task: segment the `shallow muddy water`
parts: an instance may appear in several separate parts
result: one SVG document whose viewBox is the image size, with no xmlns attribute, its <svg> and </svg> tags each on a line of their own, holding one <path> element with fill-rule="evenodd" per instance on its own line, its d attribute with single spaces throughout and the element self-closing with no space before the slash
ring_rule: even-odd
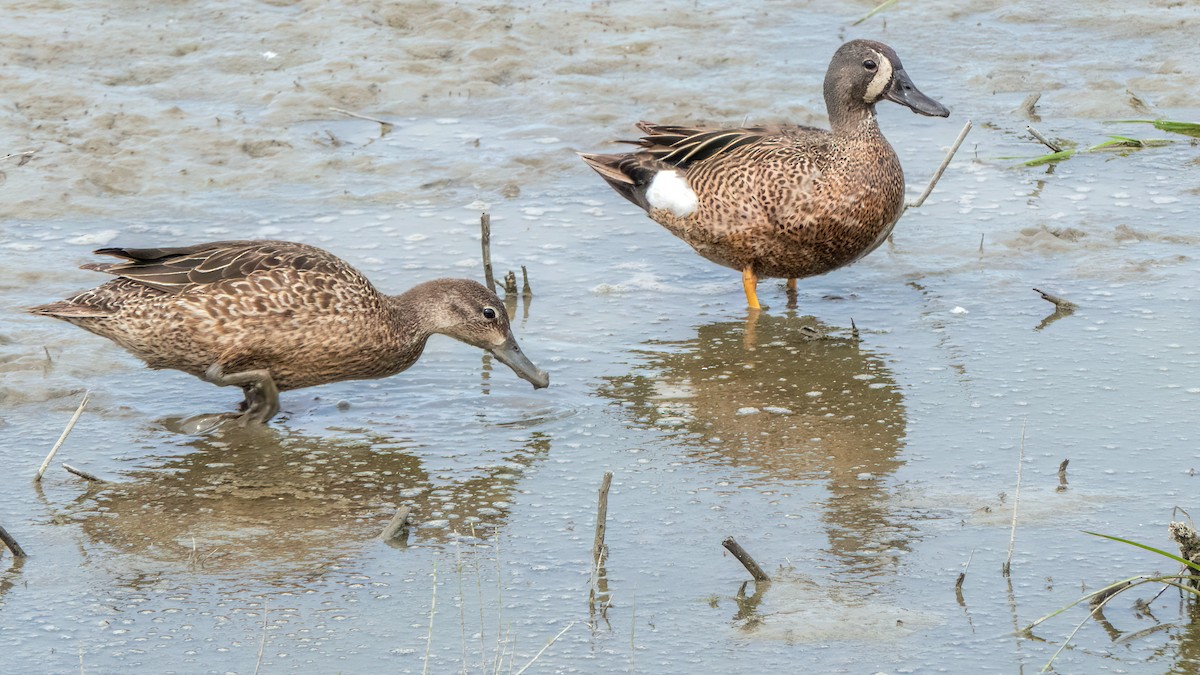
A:
<svg viewBox="0 0 1200 675">
<path fill-rule="evenodd" d="M 1047 13 L 1044 2 L 907 2 L 852 28 L 874 3 L 345 3 L 17 3 L 7 6 L 1 49 L 3 153 L 34 150 L 29 162 L 2 160 L 0 194 L 0 522 L 31 554 L 21 564 L 0 556 L 0 672 L 422 672 L 520 670 L 558 635 L 527 672 L 671 672 L 809 670 L 820 672 L 1036 671 L 1089 611 L 1076 607 L 1021 638 L 1014 630 L 1119 578 L 1170 569 L 1151 554 L 1082 533 L 1100 531 L 1164 547 L 1172 507 L 1195 508 L 1200 370 L 1198 334 L 1200 149 L 1188 139 L 1135 152 L 1086 152 L 1056 166 L 1024 167 L 1012 159 L 1046 152 L 1026 134 L 1021 100 L 1041 91 L 1036 128 L 1087 147 L 1115 134 L 1166 139 L 1167 133 L 1111 120 L 1158 117 L 1200 122 L 1200 97 L 1189 71 L 1200 7 L 1178 2 L 1095 2 Z M 114 345 L 68 325 L 20 311 L 101 281 L 78 267 L 101 245 L 175 245 L 234 237 L 290 238 L 330 248 L 393 293 L 435 276 L 480 276 L 478 217 L 492 213 L 494 258 L 502 271 L 527 266 L 535 297 L 513 307 L 515 333 L 553 385 L 537 391 L 470 347 L 435 337 L 418 365 L 394 378 L 285 392 L 281 416 L 261 432 L 189 433 L 194 416 L 231 409 L 239 395 L 176 372 L 151 372 Z M 606 187 L 573 153 L 611 150 L 636 121 L 823 123 L 820 80 L 837 44 L 860 36 L 891 43 L 919 88 L 952 108 L 950 120 L 923 118 L 886 103 L 878 113 L 917 194 L 968 117 L 977 125 L 927 204 L 904 215 L 891 242 L 852 267 L 801 282 L 794 308 L 776 279 L 759 285 L 766 312 L 749 322 L 737 274 L 704 261 Z M 1110 602 L 1103 623 L 1087 623 L 1055 663 L 1062 672 L 1188 672 L 1200 667 L 1193 607 L 1140 589 Z M 605 471 L 612 471 L 604 601 L 588 610 L 596 492 Z M 738 597 L 747 573 L 720 545 L 731 534 L 778 580 L 764 593 Z M 30 480 L 87 389 L 93 397 L 40 487 Z M 411 505 L 416 524 L 404 548 L 377 539 L 400 504 Z M 1020 449 L 1024 458 L 1011 580 L 1003 578 Z M 58 467 L 63 460 L 113 482 L 93 489 Z M 1032 288 L 1072 299 L 1079 309 L 1061 317 Z M 330 108 L 387 120 L 391 131 Z M 960 599 L 953 582 L 970 560 Z"/>
</svg>

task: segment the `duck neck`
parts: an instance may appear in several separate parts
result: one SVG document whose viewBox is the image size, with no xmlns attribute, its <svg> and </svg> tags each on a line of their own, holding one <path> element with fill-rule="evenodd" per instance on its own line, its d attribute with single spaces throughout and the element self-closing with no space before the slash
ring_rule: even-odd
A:
<svg viewBox="0 0 1200 675">
<path fill-rule="evenodd" d="M 853 100 L 846 92 L 839 92 L 827 82 L 824 91 L 826 104 L 832 132 L 836 135 L 878 134 L 878 128 L 874 104 L 867 104 L 859 100 Z"/>
<path fill-rule="evenodd" d="M 388 354 L 380 353 L 378 357 L 382 360 L 392 360 L 389 370 L 399 372 L 411 366 L 421 355 L 429 338 L 435 331 L 431 325 L 428 309 L 421 300 L 421 296 L 410 291 L 400 295 L 385 297 L 386 330 L 388 334 L 383 340 L 384 344 L 395 344 L 398 348 Z"/>
</svg>

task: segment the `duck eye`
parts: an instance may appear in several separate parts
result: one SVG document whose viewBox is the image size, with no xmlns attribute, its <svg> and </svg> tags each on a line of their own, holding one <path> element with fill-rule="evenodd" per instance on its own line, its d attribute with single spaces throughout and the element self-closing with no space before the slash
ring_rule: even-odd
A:
<svg viewBox="0 0 1200 675">
<path fill-rule="evenodd" d="M 877 68 L 877 64 L 874 60 L 870 59 L 863 60 L 863 67 L 868 71 L 874 72 Z"/>
<path fill-rule="evenodd" d="M 487 319 L 495 319 L 497 315 L 496 310 L 491 307 L 486 307 L 482 310 L 483 316 Z"/>
</svg>

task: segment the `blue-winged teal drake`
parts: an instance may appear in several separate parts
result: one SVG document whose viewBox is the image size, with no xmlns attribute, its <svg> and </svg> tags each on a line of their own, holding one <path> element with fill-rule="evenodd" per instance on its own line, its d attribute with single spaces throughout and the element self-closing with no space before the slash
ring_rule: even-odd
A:
<svg viewBox="0 0 1200 675">
<path fill-rule="evenodd" d="M 224 241 L 177 248 L 103 248 L 95 253 L 124 258 L 124 262 L 87 264 L 82 267 L 115 275 L 115 279 L 65 300 L 31 308 L 32 313 L 58 318 L 114 341 L 156 369 L 178 369 L 217 385 L 242 387 L 245 395 L 243 422 L 265 423 L 279 411 L 278 392 L 345 380 L 386 377 L 407 369 L 418 360 L 430 335 L 440 333 L 488 351 L 536 388 L 548 387 L 548 377 L 520 351 L 501 300 L 483 285 L 466 279 L 442 279 L 425 282 L 398 296 L 383 296 L 360 272 L 327 251 L 304 244 L 281 241 Z"/>
<path fill-rule="evenodd" d="M 582 158 L 622 196 L 647 211 L 648 215 L 711 261 L 741 271 L 748 307 L 759 309 L 755 286 L 759 277 L 788 278 L 788 289 L 794 289 L 796 279 L 825 273 L 859 260 L 885 240 L 904 209 L 904 177 L 898 158 L 878 127 L 874 104 L 886 98 L 924 115 L 946 117 L 950 110 L 916 89 L 893 49 L 877 41 L 855 40 L 842 45 L 833 56 L 824 81 L 824 94 L 831 130 L 789 125 L 727 129 L 711 129 L 638 123 L 645 137 L 631 142 L 641 148 L 628 154 L 582 154 Z"/>
</svg>

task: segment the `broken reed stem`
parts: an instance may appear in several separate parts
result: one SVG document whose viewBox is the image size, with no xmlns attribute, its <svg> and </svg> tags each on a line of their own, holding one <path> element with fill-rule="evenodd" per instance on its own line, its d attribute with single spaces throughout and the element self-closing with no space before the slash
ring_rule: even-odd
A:
<svg viewBox="0 0 1200 675">
<path fill-rule="evenodd" d="M 1033 288 L 1034 291 L 1040 294 L 1043 299 L 1055 305 L 1060 311 L 1066 311 L 1076 309 L 1075 303 L 1065 299 L 1045 292 L 1037 288 Z"/>
<path fill-rule="evenodd" d="M 608 501 L 608 495 L 614 472 L 608 471 L 604 474 L 598 496 L 598 509 L 593 551 L 594 567 L 598 569 L 603 566 L 603 561 L 606 556 L 607 550 L 605 542 Z"/>
<path fill-rule="evenodd" d="M 434 618 L 436 614 L 437 567 L 436 559 L 433 564 L 433 585 L 430 620 L 427 638 L 427 642 L 424 660 L 423 675 L 427 675 L 429 671 L 429 660 L 431 648 L 434 623 Z"/>
<path fill-rule="evenodd" d="M 76 410 L 60 436 L 39 468 L 34 481 L 39 483 L 53 458 L 64 442 L 77 422 L 90 398 L 90 390 L 85 392 L 84 396 Z"/>
<path fill-rule="evenodd" d="M 394 124 L 380 119 L 353 112 L 348 110 L 336 107 L 330 107 L 329 110 L 354 118 L 376 123 L 382 126 L 381 133 L 386 134 L 394 128 Z"/>
<path fill-rule="evenodd" d="M 267 638 L 267 618 L 268 614 L 265 601 L 264 600 L 263 611 L 263 618 L 262 631 L 254 675 L 258 675 L 259 674 L 265 649 L 265 645 Z"/>
<path fill-rule="evenodd" d="M 866 21 L 875 15 L 887 9 L 898 2 L 898 0 L 884 0 L 884 1 L 858 20 L 852 23 L 851 26 L 856 26 Z"/>
<path fill-rule="evenodd" d="M 485 212 L 481 214 L 481 235 L 482 255 L 486 286 L 494 293 L 496 290 L 496 286 L 491 259 L 490 246 L 491 227 L 490 214 Z"/>
<path fill-rule="evenodd" d="M 23 151 L 11 153 L 0 157 L 0 161 L 1 161 L 16 157 L 20 158 L 17 166 L 21 166 L 28 162 L 29 160 L 39 150 L 29 150 L 27 151 Z"/>
<path fill-rule="evenodd" d="M 955 585 L 956 591 L 960 591 L 965 581 L 966 575 L 973 558 L 976 549 L 972 549 L 972 551 L 962 570 L 958 576 Z"/>
<path fill-rule="evenodd" d="M 84 470 L 76 468 L 63 462 L 62 466 L 65 470 L 90 482 L 97 483 L 106 483 L 109 482 L 96 476 Z"/>
<path fill-rule="evenodd" d="M 973 125 L 972 120 L 967 120 L 958 136 L 922 194 L 914 201 L 905 204 L 905 211 L 909 208 L 917 208 L 921 206 L 931 193 L 971 129 Z"/>
<path fill-rule="evenodd" d="M 1017 476 L 1016 485 L 1014 490 L 1013 511 L 1010 538 L 1006 561 L 1002 568 L 1003 575 L 1009 578 L 1011 571 L 1011 562 L 1013 555 L 1015 544 L 1015 536 L 1018 518 L 1018 511 L 1021 481 L 1022 480 L 1027 418 L 1022 425 Z"/>
<path fill-rule="evenodd" d="M 28 557 L 26 553 L 14 538 L 0 525 L 0 539 L 11 552 L 15 558 L 21 558 Z"/>
<path fill-rule="evenodd" d="M 1018 107 L 1017 111 L 1027 118 L 1033 121 L 1039 121 L 1039 117 L 1036 112 L 1036 106 L 1041 96 L 1041 92 L 1036 92 L 1027 96 Z"/>
<path fill-rule="evenodd" d="M 725 539 L 722 544 L 745 568 L 752 576 L 756 582 L 768 583 L 771 581 L 769 576 L 765 573 L 757 563 L 736 541 L 731 535 Z"/>
<path fill-rule="evenodd" d="M 576 622 L 572 621 L 554 637 L 550 639 L 526 665 L 516 672 L 516 675 L 520 675 L 523 673 L 539 659 L 543 653 L 571 628 L 575 625 Z"/>
<path fill-rule="evenodd" d="M 1053 152 L 1061 152 L 1062 148 L 1061 146 L 1052 142 L 1030 125 L 1026 125 L 1026 130 L 1036 139 L 1047 147 Z"/>
<path fill-rule="evenodd" d="M 382 532 L 379 538 L 386 542 L 398 539 L 403 539 L 408 537 L 408 520 L 411 513 L 411 506 L 403 505 L 397 511 Z"/>
<path fill-rule="evenodd" d="M 521 266 L 523 284 L 521 293 L 524 300 L 529 300 L 533 295 L 529 282 L 527 270 L 525 265 Z"/>
<path fill-rule="evenodd" d="M 511 270 L 506 273 L 504 280 L 504 289 L 506 298 L 513 297 L 514 299 L 518 291 L 515 273 Z"/>
</svg>

